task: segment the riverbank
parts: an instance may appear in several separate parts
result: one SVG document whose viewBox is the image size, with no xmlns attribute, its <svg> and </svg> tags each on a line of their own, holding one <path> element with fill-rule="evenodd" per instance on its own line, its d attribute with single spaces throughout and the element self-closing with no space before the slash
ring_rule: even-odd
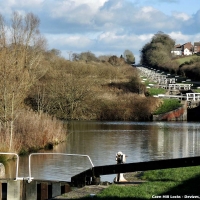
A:
<svg viewBox="0 0 200 200">
<path fill-rule="evenodd" d="M 182 105 L 182 106 L 178 108 L 168 112 L 162 113 L 164 114 L 153 115 L 153 121 L 187 121 L 187 101 L 185 101 Z"/>
<path fill-rule="evenodd" d="M 28 110 L 24 110 L 19 113 L 14 121 L 5 125 L 1 127 L 0 131 L 1 135 L 0 140 L 0 152 L 14 152 L 20 155 L 36 151 L 40 149 L 47 148 L 51 148 L 55 145 L 66 140 L 67 130 L 63 122 L 59 120 L 44 113 L 38 113 Z"/>
<path fill-rule="evenodd" d="M 92 196 L 96 199 L 143 199 L 162 198 L 168 196 L 172 198 L 176 198 L 180 197 L 180 199 L 186 199 L 193 198 L 197 196 L 199 197 L 200 179 L 199 170 L 200 172 L 200 167 L 198 166 L 196 167 L 189 167 L 172 169 L 156 170 L 149 171 L 145 172 L 141 172 L 124 174 L 127 180 L 134 182 L 140 180 L 144 181 L 148 181 L 141 184 L 113 184 L 104 187 L 99 185 L 97 186 L 87 186 L 80 189 L 74 190 L 73 192 L 64 194 L 64 195 L 54 198 L 55 199 L 91 199 Z"/>
</svg>

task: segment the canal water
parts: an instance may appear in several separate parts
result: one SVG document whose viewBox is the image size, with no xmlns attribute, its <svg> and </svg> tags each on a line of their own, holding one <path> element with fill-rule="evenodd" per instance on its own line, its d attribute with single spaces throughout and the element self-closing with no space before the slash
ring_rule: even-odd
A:
<svg viewBox="0 0 200 200">
<path fill-rule="evenodd" d="M 51 151 L 40 151 L 47 153 L 53 153 L 76 154 L 88 155 L 91 159 L 94 166 L 107 165 L 116 163 L 115 158 L 117 152 L 120 151 L 127 155 L 126 163 L 158 160 L 162 159 L 179 158 L 196 156 L 200 156 L 200 123 L 196 122 L 135 122 L 87 121 L 73 121 L 67 123 L 68 131 L 67 142 L 58 145 Z M 31 176 L 36 179 L 61 180 L 70 181 L 70 177 L 83 171 L 91 167 L 91 163 L 87 157 L 60 155 L 33 155 L 31 158 Z M 28 157 L 20 157 L 19 172 L 19 176 L 25 177 L 29 177 L 28 164 Z M 6 169 L 6 173 L 10 178 L 15 175 L 15 163 L 10 162 Z M 104 176 L 101 176 L 101 180 L 112 182 L 115 176 L 116 175 L 108 175 Z"/>
</svg>

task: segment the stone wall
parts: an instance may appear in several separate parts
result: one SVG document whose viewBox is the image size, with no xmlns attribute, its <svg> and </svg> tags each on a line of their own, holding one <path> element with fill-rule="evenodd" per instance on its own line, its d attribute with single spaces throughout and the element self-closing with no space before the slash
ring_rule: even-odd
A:
<svg viewBox="0 0 200 200">
<path fill-rule="evenodd" d="M 153 121 L 187 121 L 187 102 L 185 102 L 182 107 L 181 107 L 177 109 L 163 114 L 157 115 L 153 115 Z"/>
</svg>

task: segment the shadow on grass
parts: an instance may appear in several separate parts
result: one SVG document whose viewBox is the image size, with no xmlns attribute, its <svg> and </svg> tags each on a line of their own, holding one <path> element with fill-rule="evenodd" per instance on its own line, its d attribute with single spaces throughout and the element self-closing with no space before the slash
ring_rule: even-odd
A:
<svg viewBox="0 0 200 200">
<path fill-rule="evenodd" d="M 200 195 L 200 175 L 196 176 L 192 178 L 182 182 L 182 183 L 166 192 L 165 194 L 170 195 Z M 163 193 L 162 195 L 164 195 Z"/>
</svg>

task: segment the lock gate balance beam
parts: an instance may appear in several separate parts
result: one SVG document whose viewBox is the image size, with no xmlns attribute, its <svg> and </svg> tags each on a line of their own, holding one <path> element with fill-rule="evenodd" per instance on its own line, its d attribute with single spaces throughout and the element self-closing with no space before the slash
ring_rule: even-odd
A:
<svg viewBox="0 0 200 200">
<path fill-rule="evenodd" d="M 81 187 L 86 185 L 95 184 L 99 184 L 100 182 L 100 175 L 105 175 L 123 173 L 139 171 L 144 171 L 160 169 L 174 168 L 187 167 L 192 166 L 196 166 L 200 165 L 200 156 L 196 156 L 198 157 L 191 157 L 181 158 L 171 159 L 152 161 L 133 163 L 129 163 L 119 164 L 100 166 L 96 166 L 85 171 L 72 177 L 71 176 L 71 181 L 70 186 Z"/>
</svg>

